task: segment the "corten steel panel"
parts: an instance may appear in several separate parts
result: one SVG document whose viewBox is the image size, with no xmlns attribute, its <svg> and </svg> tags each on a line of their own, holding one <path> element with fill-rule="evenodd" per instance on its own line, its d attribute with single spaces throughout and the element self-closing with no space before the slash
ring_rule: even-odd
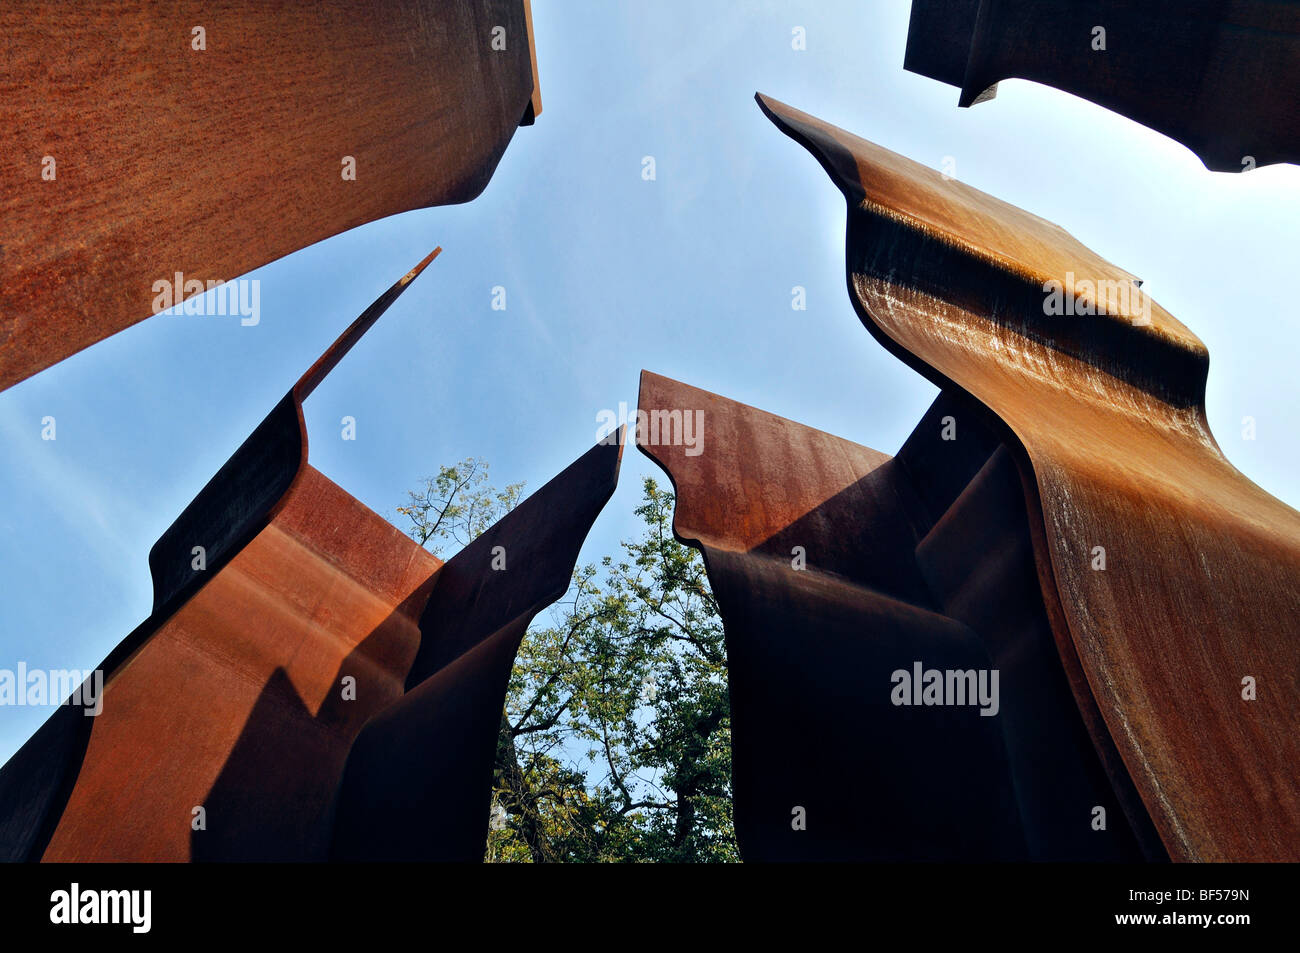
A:
<svg viewBox="0 0 1300 953">
<path fill-rule="evenodd" d="M 622 451 L 621 439 L 596 445 L 444 565 L 420 623 L 422 642 L 408 677 L 409 693 L 370 720 L 353 745 L 339 790 L 332 857 L 352 861 L 482 861 L 488 829 L 493 771 L 507 686 L 518 645 L 535 614 L 562 596 L 568 588 L 583 540 L 615 488 Z"/>
<path fill-rule="evenodd" d="M 150 557 L 156 609 L 105 661 L 104 711 L 92 720 L 70 705 L 60 709 L 0 772 L 0 856 L 9 860 L 312 860 L 377 857 L 397 843 L 406 858 L 482 858 L 498 727 L 514 653 L 531 618 L 566 590 L 582 541 L 613 489 L 622 452 L 618 442 L 597 446 L 488 530 L 445 565 L 307 464 L 301 402 L 432 258 L 432 254 L 372 305 L 301 379 L 155 545 Z M 351 745 L 368 719 L 383 713 L 354 758 L 367 764 L 361 777 L 352 769 L 335 836 L 336 799 Z M 206 547 L 207 570 L 192 569 L 194 545 Z M 205 808 L 206 830 L 192 831 L 193 807 Z M 355 678 L 355 698 L 344 698 L 342 680 Z M 449 821 L 417 830 L 431 816 Z"/>
<path fill-rule="evenodd" d="M 665 378 L 643 371 L 638 408 L 649 415 L 637 434 L 638 446 L 668 472 L 676 490 L 675 535 L 702 550 L 726 632 L 732 722 L 735 825 L 745 860 L 1125 859 L 1138 854 L 1068 689 L 1040 601 L 1018 477 L 999 442 L 956 402 L 941 396 L 896 458 Z M 917 663 L 937 669 L 1000 670 L 999 712 L 983 717 L 976 708 L 895 706 L 891 673 Z M 674 415 L 699 414 L 704 437 L 699 454 L 664 429 Z M 1116 818 L 1107 832 L 1091 830 L 1091 810 L 1100 803 Z M 941 441 L 942 419 L 951 414 L 961 418 L 962 440 Z M 806 830 L 791 827 L 795 807 L 806 810 Z"/>
<path fill-rule="evenodd" d="M 441 562 L 308 465 L 301 402 L 436 255 L 437 249 L 373 303 L 302 377 L 154 546 L 149 556 L 156 597 L 152 614 L 104 660 L 103 712 L 91 719 L 74 706 L 61 707 L 0 772 L 0 848 L 9 860 L 319 859 L 327 856 L 330 806 L 351 740 L 369 716 L 400 696 L 419 643 L 418 618 Z M 193 807 L 206 810 L 206 831 L 192 831 Z M 356 679 L 356 700 L 342 699 L 341 678 Z M 197 569 L 194 547 L 203 547 L 206 567 Z"/>
<path fill-rule="evenodd" d="M 1241 171 L 1254 165 L 1300 161 L 1300 6 L 1289 0 L 913 0 L 904 68 L 962 89 L 959 104 L 964 107 L 994 98 L 998 81 L 1013 78 L 1032 80 L 1078 95 L 1180 141 L 1214 171 Z M 1105 49 L 1094 49 L 1094 29 L 1104 28 Z"/>
<path fill-rule="evenodd" d="M 517 126 L 540 111 L 526 0 L 393 0 L 259 3 L 144 0 L 64 4 L 20 0 L 0 6 L 0 182 L 4 211 L 0 232 L 0 390 L 152 314 L 155 281 L 230 280 L 299 249 L 361 224 L 411 209 L 469 201 L 484 188 Z M 206 51 L 191 49 L 192 27 L 206 29 Z M 341 178 L 345 155 L 356 159 L 355 181 Z M 41 179 L 44 156 L 56 160 L 54 180 Z M 491 48 L 496 26 L 505 27 L 505 51 Z"/>
<path fill-rule="evenodd" d="M 108 679 L 103 712 L 96 719 L 76 785 L 42 859 L 49 861 L 313 860 L 327 856 L 329 807 L 350 743 L 367 719 L 401 695 L 404 676 L 420 640 L 416 613 L 439 562 L 308 465 L 268 526 L 151 636 L 148 644 Z M 200 805 L 206 811 L 206 830 L 191 831 L 192 809 Z M 355 678 L 356 700 L 343 698 L 342 679 Z"/>
<path fill-rule="evenodd" d="M 1226 460 L 1210 432 L 1203 405 L 1209 354 L 1194 335 L 1146 296 L 1119 293 L 1133 277 L 1105 262 L 1054 225 L 773 100 L 759 96 L 760 105 L 777 126 L 814 154 L 848 200 L 847 275 L 850 295 L 865 326 L 887 349 L 948 392 L 966 395 L 986 411 L 1020 468 L 1043 598 L 1063 662 L 1096 744 L 1120 792 L 1131 779 L 1170 856 L 1178 860 L 1300 859 L 1300 676 L 1300 515 L 1250 482 Z M 1047 315 L 1044 287 L 1049 280 L 1063 283 L 1075 315 Z M 1105 547 L 1106 570 L 1093 570 L 1093 547 Z M 1260 686 L 1256 700 L 1242 699 L 1247 675 Z"/>
</svg>

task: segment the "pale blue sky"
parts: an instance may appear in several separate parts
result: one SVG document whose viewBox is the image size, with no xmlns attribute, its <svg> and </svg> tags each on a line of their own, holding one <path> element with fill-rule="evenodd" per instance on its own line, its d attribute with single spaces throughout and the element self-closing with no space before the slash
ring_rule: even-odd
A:
<svg viewBox="0 0 1300 953">
<path fill-rule="evenodd" d="M 613 4 L 533 0 L 544 110 L 535 126 L 519 129 L 486 193 L 469 205 L 411 212 L 335 237 L 260 269 L 262 320 L 243 328 L 238 318 L 158 315 L 0 394 L 0 667 L 90 668 L 150 612 L 149 547 L 305 368 L 359 312 L 438 243 L 444 253 L 319 388 L 306 405 L 312 465 L 387 517 L 421 478 L 469 454 L 488 458 L 497 483 L 523 479 L 534 490 L 596 441 L 598 411 L 635 402 L 638 372 L 643 367 L 893 453 L 934 396 L 934 389 L 878 346 L 858 321 L 844 288 L 844 201 L 816 162 L 763 118 L 751 95 L 766 93 L 934 168 L 952 155 L 958 178 L 1065 227 L 1102 256 L 1145 279 L 1145 290 L 1202 338 L 1210 349 L 1209 418 L 1223 451 L 1249 477 L 1293 506 L 1300 504 L 1300 381 L 1293 370 L 1300 325 L 1291 291 L 1300 239 L 1300 168 L 1276 166 L 1241 175 L 1209 174 L 1186 148 L 1115 114 L 1052 89 L 1010 80 L 991 103 L 959 111 L 957 89 L 902 71 L 907 2 Z M 633 530 L 641 476 L 658 471 L 629 447 L 619 489 L 588 540 L 582 559 L 595 560 Z M 6 759 L 49 714 L 49 709 L 0 708 L 0 759 Z M 790 310 L 793 285 L 807 287 L 808 311 Z M 338 421 L 355 416 L 358 440 L 340 440 Z M 57 441 L 39 439 L 45 415 L 57 417 Z M 494 285 L 507 288 L 507 311 L 490 310 Z M 644 155 L 656 157 L 657 181 L 640 178 Z M 795 25 L 806 28 L 807 51 L 790 49 Z M 1257 440 L 1240 439 L 1245 415 L 1257 419 Z"/>
</svg>

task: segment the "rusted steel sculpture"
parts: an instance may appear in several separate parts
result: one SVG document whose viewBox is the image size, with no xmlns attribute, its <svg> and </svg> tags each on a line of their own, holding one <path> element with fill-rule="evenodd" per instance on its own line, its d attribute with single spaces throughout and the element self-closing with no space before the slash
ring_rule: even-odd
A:
<svg viewBox="0 0 1300 953">
<path fill-rule="evenodd" d="M 517 642 L 502 642 L 478 599 L 487 598 L 502 611 L 533 612 L 562 593 L 582 538 L 613 488 L 619 449 L 598 447 L 480 538 L 502 548 L 507 568 L 493 572 L 476 543 L 445 565 L 307 464 L 301 402 L 430 260 L 431 255 L 373 304 L 298 382 L 155 545 L 150 555 L 156 602 L 151 616 L 104 660 L 103 711 L 94 719 L 70 704 L 59 709 L 0 772 L 0 858 L 11 860 L 324 860 L 331 851 L 335 799 L 351 744 L 366 721 L 403 697 L 416 660 L 450 669 L 446 656 L 487 642 L 508 674 Z M 485 842 L 495 734 L 469 737 L 449 752 L 406 750 L 396 757 L 437 766 L 440 782 L 478 809 L 456 820 L 459 843 Z M 471 714 L 499 720 L 506 686 L 495 667 L 460 679 L 458 689 L 485 709 Z"/>
<path fill-rule="evenodd" d="M 152 614 L 98 666 L 105 676 L 103 713 L 92 719 L 76 706 L 62 706 L 0 771 L 0 857 L 11 860 L 187 860 L 194 808 L 207 806 L 206 798 L 248 724 L 260 725 L 262 743 L 277 731 L 300 735 L 293 750 L 274 753 L 297 762 L 300 777 L 290 777 L 283 762 L 261 782 L 294 784 L 301 802 L 292 812 L 267 801 L 261 849 L 273 857 L 305 832 L 289 829 L 299 816 L 308 830 L 318 827 L 351 738 L 370 713 L 399 696 L 413 650 L 416 611 L 407 603 L 436 571 L 439 562 L 307 464 L 302 401 L 437 254 L 437 249 L 370 306 L 297 382 L 155 544 L 149 558 L 155 593 Z M 336 678 L 346 659 L 358 682 L 356 704 L 339 703 Z M 225 824 L 251 821 L 227 815 Z"/>
<path fill-rule="evenodd" d="M 1074 240 L 1060 228 L 774 100 L 757 97 L 774 124 L 815 156 L 848 199 L 847 275 L 851 298 L 869 332 L 890 351 L 971 410 L 979 426 L 997 436 L 1019 471 L 1041 598 L 1063 669 L 1100 759 L 1139 836 L 1147 816 L 1174 860 L 1271 860 L 1300 858 L 1300 677 L 1300 514 L 1259 489 L 1229 464 L 1211 435 L 1203 409 L 1208 352 L 1191 332 L 1137 289 L 1137 281 Z"/>
<path fill-rule="evenodd" d="M 0 182 L 4 213 L 0 234 L 0 390 L 187 297 L 347 229 L 406 210 L 469 201 L 485 187 L 516 127 L 540 111 L 527 0 L 444 0 L 414 3 L 381 0 L 362 9 L 341 0 L 249 4 L 228 0 L 201 3 L 142 0 L 87 6 L 20 0 L 0 6 L 0 151 L 8 156 Z"/>
<path fill-rule="evenodd" d="M 1005 449 L 964 410 L 942 395 L 895 458 L 859 445 L 643 371 L 639 407 L 648 415 L 637 444 L 670 475 L 676 490 L 675 535 L 702 550 L 726 632 L 732 715 L 736 839 L 746 860 L 820 860 L 1127 859 L 1140 856 L 1072 699 L 1041 604 L 1018 477 Z M 923 669 L 1000 673 L 986 704 L 954 707 L 894 704 L 892 674 Z M 662 432 L 674 415 L 697 414 L 708 436 L 698 454 Z M 1105 832 L 1091 830 L 1092 809 L 1100 804 L 1114 819 Z M 961 440 L 941 440 L 942 418 L 960 418 Z"/>
<path fill-rule="evenodd" d="M 1300 4 L 1270 0 L 913 0 L 904 68 L 961 88 L 959 105 L 965 107 L 993 98 L 1000 79 L 1023 78 L 1071 92 L 1132 119 L 1186 144 L 1212 171 L 1236 171 L 1279 162 L 1300 163 Z"/>
<path fill-rule="evenodd" d="M 338 860 L 481 861 L 488 829 L 492 779 L 505 695 L 518 646 L 533 616 L 567 591 L 584 537 L 615 488 L 622 448 L 621 439 L 597 445 L 444 565 L 420 621 L 421 645 L 407 676 L 408 693 L 369 721 L 353 746 L 340 787 L 332 856 Z"/>
</svg>

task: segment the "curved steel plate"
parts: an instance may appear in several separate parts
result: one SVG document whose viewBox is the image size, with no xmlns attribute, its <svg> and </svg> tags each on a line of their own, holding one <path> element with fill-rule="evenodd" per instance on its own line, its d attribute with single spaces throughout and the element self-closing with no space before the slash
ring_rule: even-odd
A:
<svg viewBox="0 0 1300 953">
<path fill-rule="evenodd" d="M 11 157 L 0 180 L 5 213 L 0 241 L 0 390 L 150 315 L 160 294 L 154 282 L 180 283 L 164 307 L 191 296 L 187 282 L 226 281 L 342 231 L 410 209 L 470 201 L 485 187 L 522 117 L 536 113 L 534 56 L 524 0 L 448 0 L 434 4 L 394 0 L 260 3 L 133 0 L 124 3 L 63 5 L 24 0 L 0 6 L 0 151 Z M 344 179 L 344 157 L 355 159 L 355 178 Z M 193 49 L 195 27 L 203 27 L 205 50 Z M 492 48 L 496 27 L 504 28 L 505 49 Z M 53 178 L 42 178 L 46 156 L 54 161 Z"/>
<path fill-rule="evenodd" d="M 221 859 L 307 859 L 326 856 L 328 811 L 350 742 L 367 717 L 400 696 L 420 639 L 417 621 L 440 562 L 308 465 L 301 402 L 438 253 L 436 249 L 367 308 L 300 379 L 156 543 L 149 556 L 155 591 L 153 612 L 103 661 L 103 711 L 92 719 L 70 704 L 59 709 L 0 772 L 0 842 L 6 859 L 146 860 Z M 356 678 L 355 701 L 342 699 L 339 681 L 348 674 Z M 209 813 L 206 830 L 190 830 L 196 806 Z"/>
<path fill-rule="evenodd" d="M 648 415 L 637 445 L 669 474 L 676 488 L 675 535 L 702 550 L 726 633 L 732 724 L 736 838 L 746 860 L 858 860 L 1127 859 L 1137 853 L 1070 695 L 1038 593 L 1019 480 L 1005 452 L 961 404 L 942 395 L 894 459 L 862 446 L 644 371 L 638 409 Z M 995 706 L 900 706 L 893 675 L 922 668 L 998 675 Z M 697 414 L 707 438 L 697 454 L 649 424 Z M 1104 833 L 1091 829 L 1092 808 L 1104 804 L 1116 819 Z M 961 440 L 941 440 L 942 420 L 958 417 Z M 803 828 L 792 824 L 795 810 L 803 810 Z"/>
<path fill-rule="evenodd" d="M 1204 389 L 1209 356 L 1198 338 L 1130 284 L 1131 276 L 1098 258 L 1056 226 L 762 95 L 764 113 L 816 157 L 848 198 L 848 279 L 850 295 L 866 327 L 885 347 L 944 389 L 969 395 L 990 413 L 1021 469 L 1043 596 L 1063 661 L 1100 751 L 1121 788 L 1129 776 L 1172 858 L 1190 860 L 1294 859 L 1300 856 L 1300 737 L 1295 730 L 1300 709 L 1300 515 L 1247 480 L 1222 455 L 1205 420 Z M 1051 314 L 1045 288 L 1052 280 L 1062 285 L 1073 316 Z M 1260 687 L 1252 700 L 1242 686 L 1247 678 Z M 1104 549 L 1105 570 L 1095 569 L 1099 547 Z"/>
<path fill-rule="evenodd" d="M 567 592 L 583 540 L 616 486 L 622 451 L 621 440 L 598 444 L 445 563 L 419 623 L 423 640 L 408 677 L 409 692 L 369 721 L 354 743 L 339 788 L 332 856 L 340 860 L 481 862 L 487 837 L 494 765 L 507 686 L 518 646 L 535 614 Z"/>
<path fill-rule="evenodd" d="M 1032 80 L 1078 95 L 1182 142 L 1212 171 L 1239 171 L 1279 162 L 1300 163 L 1300 5 L 1274 0 L 913 0 L 904 68 L 961 88 L 961 107 L 992 99 L 999 81 L 1012 78 Z"/>
<path fill-rule="evenodd" d="M 71 705 L 61 708 L 0 772 L 0 849 L 9 860 L 315 860 L 384 856 L 482 858 L 500 717 L 515 651 L 533 615 L 565 592 L 582 541 L 616 482 L 621 445 L 599 445 L 479 537 L 445 565 L 308 465 L 300 402 L 430 260 L 431 255 L 372 305 L 303 377 L 155 545 L 150 560 L 155 582 L 155 611 L 104 661 L 103 711 L 93 720 Z M 372 723 L 349 762 L 349 752 L 366 722 Z M 207 566 L 197 564 L 193 547 L 204 546 Z"/>
</svg>

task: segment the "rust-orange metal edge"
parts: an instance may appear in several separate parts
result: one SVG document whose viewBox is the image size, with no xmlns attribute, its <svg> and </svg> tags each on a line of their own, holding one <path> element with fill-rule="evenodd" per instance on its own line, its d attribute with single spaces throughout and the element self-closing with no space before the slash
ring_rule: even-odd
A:
<svg viewBox="0 0 1300 953">
<path fill-rule="evenodd" d="M 93 719 L 71 704 L 60 708 L 0 772 L 0 856 L 10 860 L 325 860 L 335 839 L 335 798 L 351 743 L 367 720 L 401 698 L 414 672 L 452 667 L 455 655 L 491 641 L 496 666 L 455 680 L 458 700 L 479 699 L 448 728 L 458 744 L 421 750 L 421 765 L 439 769 L 431 796 L 456 797 L 466 815 L 425 842 L 429 857 L 445 853 L 435 836 L 451 830 L 461 857 L 484 841 L 496 737 L 468 730 L 482 716 L 498 722 L 513 653 L 531 615 L 563 592 L 583 538 L 613 488 L 621 448 L 598 446 L 444 565 L 307 464 L 301 402 L 431 259 L 432 254 L 374 303 L 305 374 L 150 551 L 156 609 L 104 662 L 103 711 Z M 514 571 L 488 571 L 481 552 L 487 543 L 505 548 Z M 364 821 L 384 829 L 395 815 L 381 811 Z M 515 641 L 506 644 L 497 630 L 517 624 Z"/>
<path fill-rule="evenodd" d="M 231 279 L 342 231 L 410 209 L 470 201 L 486 186 L 516 127 L 541 111 L 529 11 L 524 0 L 448 0 L 435 4 L 380 0 L 363 10 L 340 0 L 259 4 L 155 0 L 65 5 L 19 0 L 0 6 L 0 152 L 9 157 L 0 173 L 4 210 L 0 238 L 0 390 L 219 281 Z M 342 175 L 350 158 L 356 175 Z"/>
<path fill-rule="evenodd" d="M 309 465 L 301 402 L 440 251 L 436 249 L 364 311 L 298 381 L 150 550 L 154 611 L 99 666 L 104 678 L 103 711 L 92 719 L 72 704 L 61 707 L 0 771 L 0 848 L 9 860 L 184 860 L 190 857 L 191 824 L 202 806 L 210 842 L 243 844 L 248 827 L 260 828 L 251 845 L 265 857 L 324 855 L 328 834 L 322 821 L 351 738 L 369 715 L 399 695 L 418 641 L 416 619 L 440 562 Z M 261 778 L 245 780 L 264 796 L 261 817 L 222 810 L 209 803 L 214 785 L 249 723 L 259 726 L 261 748 L 275 753 L 274 769 Z M 341 703 L 336 684 L 345 673 L 357 678 L 356 703 Z M 277 783 L 290 787 L 293 797 L 278 805 L 267 796 Z M 272 743 L 277 731 L 293 745 Z"/>
<path fill-rule="evenodd" d="M 488 831 L 494 768 L 506 691 L 517 649 L 533 616 L 567 591 L 584 537 L 616 486 L 622 451 L 621 429 L 611 440 L 601 441 L 445 564 L 419 622 L 423 638 L 407 677 L 408 693 L 373 717 L 359 734 L 348 757 L 336 804 L 331 858 L 350 861 L 482 861 Z"/>
<path fill-rule="evenodd" d="M 737 840 L 745 860 L 1130 860 L 1141 856 L 1074 704 L 1041 602 L 1019 480 L 1008 453 L 957 399 L 942 394 L 895 457 L 644 371 L 638 404 L 637 445 L 670 475 L 676 494 L 673 533 L 702 551 L 726 634 L 732 730 L 734 813 Z M 929 707 L 900 704 L 892 677 L 919 663 L 927 670 L 1000 673 L 991 704 Z M 697 421 L 695 446 L 663 431 L 689 415 Z M 1104 806 L 1112 821 L 1100 832 L 1091 824 L 1096 806 Z M 942 439 L 949 420 L 957 420 L 961 439 Z"/>
<path fill-rule="evenodd" d="M 1043 599 L 1077 701 L 1119 793 L 1131 782 L 1171 858 L 1178 860 L 1292 860 L 1300 858 L 1300 677 L 1300 515 L 1250 482 L 1227 461 L 1210 432 L 1203 405 L 1209 355 L 1198 338 L 1138 290 L 1133 277 L 1104 261 L 1057 226 L 760 94 L 759 105 L 778 127 L 815 156 L 848 199 L 847 277 L 851 298 L 866 327 L 888 350 L 943 388 L 982 406 L 1016 458 L 1025 491 Z M 1052 281 L 1059 283 L 1076 316 L 1049 315 L 1044 299 Z M 1260 686 L 1254 698 L 1243 687 L 1249 678 Z"/>
</svg>

